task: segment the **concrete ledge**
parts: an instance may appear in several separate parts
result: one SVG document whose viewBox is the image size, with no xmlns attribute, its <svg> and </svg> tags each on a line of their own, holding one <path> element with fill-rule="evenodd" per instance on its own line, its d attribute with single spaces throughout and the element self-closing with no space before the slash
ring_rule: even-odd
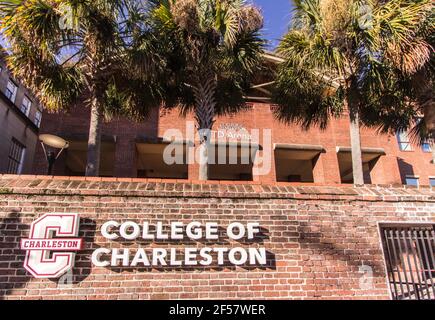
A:
<svg viewBox="0 0 435 320">
<path fill-rule="evenodd" d="M 361 148 L 361 152 L 363 153 L 372 154 L 376 154 L 384 156 L 387 154 L 383 148 Z M 337 147 L 337 153 L 351 153 L 352 151 L 351 147 Z"/>
<path fill-rule="evenodd" d="M 317 145 L 297 144 L 296 144 L 274 143 L 274 150 L 284 150 L 303 151 L 317 151 L 320 153 L 325 152 L 325 150 L 323 146 Z"/>
<path fill-rule="evenodd" d="M 0 175 L 0 196 L 10 194 L 43 195 L 69 195 L 147 197 L 196 198 L 247 198 L 270 199 L 314 199 L 334 201 L 373 201 L 396 202 L 435 202 L 435 191 L 429 187 L 415 187 L 392 185 L 367 185 L 363 186 L 287 183 L 263 184 L 252 182 L 244 182 L 212 181 L 208 182 L 198 181 L 150 179 L 110 178 L 78 177 L 65 177 Z"/>
</svg>

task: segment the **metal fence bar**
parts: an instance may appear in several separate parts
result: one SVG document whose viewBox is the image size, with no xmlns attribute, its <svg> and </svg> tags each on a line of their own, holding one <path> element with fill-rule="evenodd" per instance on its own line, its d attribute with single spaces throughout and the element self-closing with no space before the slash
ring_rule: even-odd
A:
<svg viewBox="0 0 435 320">
<path fill-rule="evenodd" d="M 423 295 L 419 298 L 421 299 L 425 299 L 425 297 L 428 293 L 428 289 L 426 281 L 424 281 L 421 273 L 422 273 L 420 269 L 420 264 L 418 260 L 416 252 L 416 248 L 414 248 L 418 245 L 413 241 L 412 234 L 411 230 L 407 229 L 409 230 L 405 231 L 405 236 L 406 240 L 409 240 L 409 246 L 414 264 L 417 278 L 417 282 L 416 286 L 418 291 L 418 295 Z M 425 291 L 426 289 L 426 293 L 425 295 Z"/>
<path fill-rule="evenodd" d="M 403 257 L 403 253 L 400 236 L 400 232 L 401 231 L 397 230 L 395 232 L 397 238 L 398 248 L 399 249 L 398 253 L 401 263 L 406 283 L 405 283 L 407 290 L 406 296 L 410 297 L 409 296 L 411 295 L 411 289 L 410 284 L 408 279 L 407 270 L 404 258 Z"/>
<path fill-rule="evenodd" d="M 401 230 L 400 234 L 401 234 L 404 245 L 406 256 L 405 264 L 407 260 L 408 263 L 408 268 L 410 271 L 410 277 L 412 282 L 411 285 L 413 289 L 414 293 L 417 297 L 418 300 L 420 300 L 420 294 L 418 286 L 418 284 L 414 278 L 414 274 L 413 269 L 411 262 L 407 239 L 405 230 Z"/>
<path fill-rule="evenodd" d="M 419 244 L 419 240 L 417 231 L 415 230 L 413 231 L 408 231 L 411 239 L 415 240 L 415 248 L 416 254 L 420 262 L 424 262 L 422 256 Z M 430 290 L 428 283 L 428 277 L 426 277 L 426 272 L 425 268 L 424 263 L 422 263 L 422 276 L 424 280 L 423 280 L 425 285 L 427 294 L 429 299 L 431 299 Z M 433 282 L 432 285 L 432 290 L 434 289 L 433 284 Z M 420 270 L 418 270 L 418 273 L 420 273 Z M 430 280 L 432 282 L 432 277 Z M 435 295 L 434 293 L 434 297 L 435 299 Z"/>
<path fill-rule="evenodd" d="M 390 290 L 391 290 L 391 286 L 393 283 L 394 292 L 392 292 L 394 299 L 397 299 L 399 294 L 398 292 L 397 283 L 396 279 L 395 274 L 394 266 L 392 262 L 391 251 L 392 251 L 390 247 L 389 240 L 388 232 L 385 228 L 384 231 L 384 237 L 385 237 L 384 241 L 387 248 L 386 253 L 388 264 L 388 268 L 387 272 L 390 286 Z"/>
<path fill-rule="evenodd" d="M 431 249 L 435 249 L 435 232 L 433 229 L 430 234 L 429 231 L 426 231 L 428 235 L 428 238 L 429 246 L 433 248 Z M 430 254 L 432 258 L 432 268 L 434 268 L 435 270 L 435 260 L 434 256 L 435 254 L 434 252 L 435 250 L 430 250 Z M 432 244 L 430 243 L 430 239 L 432 239 Z"/>
<path fill-rule="evenodd" d="M 390 234 L 392 242 L 394 258 L 394 261 L 397 262 L 398 260 L 397 256 L 397 252 L 394 239 L 394 234 L 392 228 L 390 231 Z M 401 294 L 400 297 L 403 297 L 404 293 L 404 288 L 401 273 L 398 267 L 397 266 L 398 272 L 399 282 L 401 290 Z M 399 299 L 399 295 L 395 298 L 398 299 Z"/>
<path fill-rule="evenodd" d="M 428 252 L 426 245 L 426 238 L 425 233 L 421 230 L 420 229 L 419 233 L 421 237 L 421 243 L 423 247 L 424 259 L 423 261 L 426 263 L 427 270 L 426 268 L 425 271 L 428 271 L 428 276 L 431 280 L 432 285 L 432 289 L 435 296 L 435 289 L 433 285 L 433 278 Z M 429 252 L 431 247 L 429 241 L 429 247 L 428 245 L 429 250 Z"/>
<path fill-rule="evenodd" d="M 427 230 L 426 229 L 427 242 L 428 240 L 429 255 L 431 258 L 431 265 L 429 262 L 428 267 L 431 276 L 434 277 L 435 277 L 435 273 L 433 275 L 432 272 L 433 271 L 435 272 L 433 269 L 435 269 L 435 257 L 434 259 L 435 252 L 434 254 L 435 248 L 435 238 L 433 230 L 432 232 L 432 236 L 431 238 L 431 233 Z M 431 242 L 430 240 L 432 240 L 432 244 Z"/>
<path fill-rule="evenodd" d="M 435 224 L 416 225 L 402 224 L 389 225 L 381 226 L 381 234 L 387 268 L 387 273 L 390 289 L 393 299 L 398 300 L 402 300 L 406 299 L 411 300 L 435 300 Z"/>
</svg>

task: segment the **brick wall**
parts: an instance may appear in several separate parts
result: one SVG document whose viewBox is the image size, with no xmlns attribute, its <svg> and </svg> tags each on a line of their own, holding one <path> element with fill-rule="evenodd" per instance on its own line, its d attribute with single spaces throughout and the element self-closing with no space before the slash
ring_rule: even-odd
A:
<svg viewBox="0 0 435 320">
<path fill-rule="evenodd" d="M 193 299 L 200 298 L 233 299 L 237 298 L 258 299 L 315 299 L 319 298 L 388 299 L 384 261 L 378 236 L 377 223 L 390 221 L 435 222 L 435 193 L 429 188 L 398 188 L 386 186 L 369 186 L 365 187 L 277 184 L 273 185 L 259 184 L 200 183 L 194 182 L 126 179 L 91 179 L 62 177 L 14 176 L 2 175 L 0 181 L 0 299 Z M 90 255 L 97 247 L 138 247 L 140 243 L 107 242 L 100 234 L 101 224 L 111 219 L 120 221 L 133 220 L 137 222 L 199 221 L 204 222 L 215 221 L 224 226 L 232 222 L 261 222 L 263 237 L 255 243 L 230 243 L 225 246 L 264 246 L 268 252 L 268 266 L 263 268 L 217 267 L 182 269 L 141 269 L 109 267 L 103 268 L 91 267 Z M 72 288 L 59 287 L 56 280 L 34 280 L 23 268 L 24 252 L 18 248 L 21 237 L 27 237 L 30 223 L 45 212 L 77 212 L 81 216 L 80 234 L 85 240 L 85 249 L 77 254 Z M 361 289 L 359 268 L 364 264 L 373 268 L 373 288 Z M 171 247 L 184 247 L 188 242 L 167 243 Z"/>
</svg>

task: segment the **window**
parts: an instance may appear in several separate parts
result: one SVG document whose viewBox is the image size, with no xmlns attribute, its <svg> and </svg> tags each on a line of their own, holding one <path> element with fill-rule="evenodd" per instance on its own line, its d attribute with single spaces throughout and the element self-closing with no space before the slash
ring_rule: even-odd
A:
<svg viewBox="0 0 435 320">
<path fill-rule="evenodd" d="M 35 114 L 35 118 L 34 121 L 35 125 L 39 128 L 41 124 L 42 118 L 42 112 L 38 110 L 37 110 Z"/>
<path fill-rule="evenodd" d="M 15 102 L 16 94 L 17 94 L 17 90 L 18 88 L 16 84 L 10 80 L 9 80 L 7 85 L 5 94 L 7 98 L 13 102 Z"/>
<path fill-rule="evenodd" d="M 21 174 L 23 167 L 24 158 L 25 152 L 25 146 L 18 141 L 14 137 L 11 142 L 11 148 L 10 146 L 9 156 L 8 173 L 11 174 Z"/>
<path fill-rule="evenodd" d="M 407 132 L 400 132 L 397 134 L 398 144 L 399 142 L 399 147 L 401 151 L 412 151 L 412 147 L 408 136 Z"/>
<path fill-rule="evenodd" d="M 428 153 L 432 152 L 432 148 L 430 143 L 429 142 L 425 142 L 422 144 L 422 148 L 423 152 L 427 152 Z"/>
<path fill-rule="evenodd" d="M 435 187 L 435 178 L 429 178 L 429 182 L 431 187 Z"/>
<path fill-rule="evenodd" d="M 407 176 L 406 179 L 406 185 L 411 186 L 419 186 L 419 177 L 411 176 Z"/>
<path fill-rule="evenodd" d="M 29 115 L 32 102 L 31 101 L 27 96 L 24 96 L 20 109 L 27 117 Z"/>
</svg>

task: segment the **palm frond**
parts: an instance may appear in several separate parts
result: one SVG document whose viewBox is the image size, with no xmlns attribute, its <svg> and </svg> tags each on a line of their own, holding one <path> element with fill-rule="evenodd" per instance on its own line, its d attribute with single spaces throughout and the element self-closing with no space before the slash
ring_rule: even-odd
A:
<svg viewBox="0 0 435 320">
<path fill-rule="evenodd" d="M 103 106 L 101 108 L 111 114 L 125 113 L 128 117 L 147 113 L 158 91 L 143 88 L 142 93 L 132 94 L 132 88 L 138 87 L 139 73 L 157 73 L 161 70 L 160 61 L 155 55 L 144 53 L 149 47 L 137 47 L 139 37 L 141 44 L 152 43 L 142 35 L 138 35 L 138 28 L 144 28 L 145 23 L 137 20 L 141 14 L 149 14 L 148 7 L 139 8 L 139 4 L 133 0 L 64 0 L 52 1 L 28 0 L 26 1 L 11 1 L 15 5 L 8 7 L 0 7 L 1 12 L 0 21 L 6 39 L 11 47 L 11 54 L 7 59 L 8 65 L 14 75 L 35 92 L 43 104 L 50 110 L 66 109 L 76 103 L 85 101 L 93 89 L 114 94 L 114 88 L 120 88 L 122 95 L 128 95 L 129 104 L 118 105 L 119 110 Z M 118 81 L 115 86 L 111 79 L 120 73 L 125 77 L 123 85 Z M 73 26 L 63 26 L 66 15 L 73 20 Z M 132 78 L 130 90 L 128 86 L 127 77 Z M 142 105 L 138 102 L 142 98 L 146 102 Z M 147 99 L 146 94 L 150 95 Z"/>
<path fill-rule="evenodd" d="M 426 73 L 426 82 L 432 83 L 431 68 L 434 52 L 430 44 L 433 38 L 433 5 L 430 0 L 411 1 L 405 0 L 386 1 L 368 0 L 295 0 L 294 21 L 289 31 L 282 39 L 277 52 L 286 60 L 278 70 L 273 99 L 278 104 L 277 117 L 286 122 L 296 122 L 306 126 L 316 123 L 325 126 L 329 119 L 345 108 L 339 106 L 340 101 L 351 96 L 361 116 L 361 124 L 378 128 L 383 132 L 393 132 L 399 129 L 410 129 L 420 111 L 423 92 L 428 92 L 415 79 L 415 73 Z"/>
<path fill-rule="evenodd" d="M 427 143 L 433 138 L 431 136 L 427 129 L 426 124 L 424 120 L 420 118 L 416 118 L 418 119 L 414 122 L 412 129 L 408 131 L 410 132 L 408 134 L 411 142 L 419 146 L 422 146 Z"/>
<path fill-rule="evenodd" d="M 423 0 L 421 1 L 388 1 L 375 11 L 376 20 L 379 26 L 380 42 L 380 46 L 384 46 L 386 58 L 390 60 L 396 66 L 404 72 L 408 74 L 413 74 L 424 66 L 429 60 L 434 49 L 430 45 L 425 39 L 418 36 L 418 33 L 422 26 L 422 22 L 427 20 L 433 10 L 433 2 L 429 0 Z"/>
<path fill-rule="evenodd" d="M 171 92 L 178 95 L 177 101 L 183 113 L 190 111 L 195 109 L 194 92 L 204 81 L 209 81 L 208 77 L 212 77 L 215 84 L 214 89 L 214 101 L 218 103 L 215 112 L 219 113 L 242 108 L 243 102 L 243 97 L 246 93 L 248 80 L 261 66 L 261 56 L 265 44 L 258 32 L 262 25 L 262 17 L 260 11 L 255 7 L 241 0 L 216 1 L 212 0 L 178 0 L 173 2 L 163 1 L 155 1 L 156 6 L 151 16 L 152 31 L 160 41 L 160 50 L 165 58 L 166 69 L 170 70 L 167 79 L 172 87 L 176 89 Z M 173 95 L 169 95 L 169 100 L 174 101 Z"/>
<path fill-rule="evenodd" d="M 1 1 L 0 2 L 0 16 L 4 17 L 5 16 L 9 16 L 21 5 L 22 1 L 23 0 L 3 0 Z"/>
</svg>

